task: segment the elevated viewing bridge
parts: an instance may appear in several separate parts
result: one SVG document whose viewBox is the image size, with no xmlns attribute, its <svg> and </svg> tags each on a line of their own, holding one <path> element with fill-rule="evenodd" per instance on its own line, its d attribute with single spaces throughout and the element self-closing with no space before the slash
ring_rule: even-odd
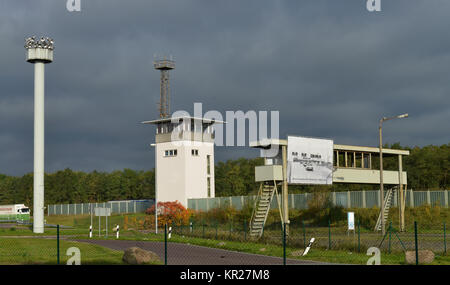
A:
<svg viewBox="0 0 450 285">
<path fill-rule="evenodd" d="M 289 225 L 288 198 L 288 167 L 287 156 L 293 151 L 288 149 L 288 140 L 274 139 L 267 139 L 251 143 L 250 147 L 262 149 L 261 154 L 264 159 L 264 165 L 255 167 L 255 181 L 261 183 L 250 223 L 252 236 L 261 237 L 273 196 L 278 197 L 277 193 L 281 188 L 281 201 L 278 202 L 282 225 Z M 380 159 L 380 148 L 376 147 L 341 145 L 333 143 L 332 172 L 330 169 L 331 183 L 379 184 L 381 184 L 381 170 L 374 167 L 374 159 Z M 399 209 L 402 229 L 404 225 L 405 191 L 407 184 L 407 174 L 403 169 L 403 157 L 410 154 L 409 150 L 382 149 L 383 157 L 398 156 L 398 170 L 382 170 L 383 184 L 391 185 L 383 199 L 382 209 L 375 227 L 376 232 L 382 229 L 382 225 L 386 223 L 395 192 L 398 191 Z M 315 167 L 319 166 L 326 167 L 326 162 L 317 154 L 308 154 L 305 149 L 304 158 L 300 164 L 304 164 L 306 172 L 313 172 Z M 279 150 L 275 156 L 271 155 L 271 150 L 275 150 Z"/>
</svg>

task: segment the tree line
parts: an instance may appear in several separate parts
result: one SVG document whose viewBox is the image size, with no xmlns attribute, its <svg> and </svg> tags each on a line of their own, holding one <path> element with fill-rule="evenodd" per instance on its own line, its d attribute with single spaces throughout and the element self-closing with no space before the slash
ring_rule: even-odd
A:
<svg viewBox="0 0 450 285">
<path fill-rule="evenodd" d="M 142 199 L 154 198 L 155 192 L 155 169 L 147 171 L 127 169 L 108 173 L 96 171 L 88 173 L 66 169 L 52 173 L 45 174 L 45 204 L 96 202 L 101 202 L 113 200 Z M 449 175 L 450 163 L 450 143 L 439 146 L 429 146 L 408 148 L 397 143 L 390 145 L 386 144 L 385 147 L 389 148 L 410 150 L 410 155 L 404 158 L 404 170 L 408 172 L 408 189 L 423 190 L 450 189 L 450 179 Z M 217 163 L 215 167 L 215 188 L 216 196 L 236 196 L 257 194 L 258 184 L 254 182 L 254 167 L 263 164 L 263 159 L 259 158 L 250 159 L 242 158 Z M 33 174 L 29 173 L 20 177 L 14 176 L 0 175 L 0 204 L 12 204 L 23 203 L 27 205 L 32 205 L 33 199 Z M 377 185 L 341 184 L 334 184 L 330 186 L 289 185 L 289 193 L 299 193 L 319 190 L 345 191 L 350 190 L 378 190 Z M 384 169 L 398 170 L 398 165 L 397 157 L 385 157 L 383 165 Z M 376 158 L 373 162 L 373 167 L 377 170 L 378 164 Z"/>
</svg>

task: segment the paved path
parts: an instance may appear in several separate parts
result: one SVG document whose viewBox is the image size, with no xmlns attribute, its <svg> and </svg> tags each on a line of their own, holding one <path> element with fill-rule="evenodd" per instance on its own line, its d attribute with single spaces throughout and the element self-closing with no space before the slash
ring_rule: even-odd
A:
<svg viewBox="0 0 450 285">
<path fill-rule="evenodd" d="M 168 243 L 167 255 L 169 265 L 283 265 L 282 258 L 233 251 L 186 244 L 178 243 Z M 123 250 L 130 247 L 135 246 L 139 247 L 145 250 L 149 250 L 157 254 L 164 261 L 164 242 L 137 241 L 115 240 L 74 240 L 80 242 L 85 242 L 94 244 L 117 250 Z M 292 259 L 287 259 L 287 264 L 310 265 L 323 265 L 327 263 L 300 260 Z"/>
</svg>

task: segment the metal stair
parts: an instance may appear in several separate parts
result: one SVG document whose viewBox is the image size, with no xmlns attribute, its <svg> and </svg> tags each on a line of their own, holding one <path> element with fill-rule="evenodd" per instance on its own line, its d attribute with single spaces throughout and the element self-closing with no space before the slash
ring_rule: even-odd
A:
<svg viewBox="0 0 450 285">
<path fill-rule="evenodd" d="M 275 192 L 276 192 L 276 183 L 272 184 L 261 184 L 260 189 L 255 205 L 250 223 L 250 236 L 258 238 L 262 236 L 264 225 L 266 221 L 270 208 L 271 203 Z"/>
<path fill-rule="evenodd" d="M 384 199 L 384 224 L 385 226 L 388 220 L 389 210 L 393 203 L 395 191 L 396 191 L 397 187 L 393 187 L 386 192 Z M 380 212 L 375 228 L 375 231 L 381 231 L 381 209 Z"/>
</svg>

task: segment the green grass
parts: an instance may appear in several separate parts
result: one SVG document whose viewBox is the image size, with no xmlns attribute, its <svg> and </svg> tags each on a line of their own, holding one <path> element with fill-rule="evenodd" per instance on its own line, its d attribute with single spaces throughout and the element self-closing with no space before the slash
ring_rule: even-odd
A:
<svg viewBox="0 0 450 285">
<path fill-rule="evenodd" d="M 86 215 L 53 215 L 45 217 L 47 224 L 61 225 L 75 227 L 75 228 L 84 229 L 88 232 L 91 222 L 91 218 L 88 214 Z M 119 223 L 120 228 L 123 229 L 124 217 L 127 216 L 131 219 L 135 217 L 138 218 L 146 217 L 147 215 L 143 213 L 136 214 L 129 214 L 125 215 L 119 214 L 108 217 L 108 228 L 111 228 Z M 94 216 L 92 220 L 94 228 L 98 228 L 99 218 Z M 105 225 L 105 217 L 101 217 L 101 221 L 100 222 L 103 229 Z"/>
<path fill-rule="evenodd" d="M 25 238 L 2 238 L 0 241 L 0 264 L 57 264 L 57 243 L 55 239 L 44 239 L 38 238 L 31 239 Z M 81 264 L 104 264 L 108 265 L 119 264 L 123 264 L 122 260 L 123 252 L 106 248 L 100 246 L 84 243 L 60 240 L 60 264 L 65 264 L 70 257 L 66 255 L 67 249 L 71 247 L 76 247 L 80 249 L 81 255 Z"/>
</svg>

